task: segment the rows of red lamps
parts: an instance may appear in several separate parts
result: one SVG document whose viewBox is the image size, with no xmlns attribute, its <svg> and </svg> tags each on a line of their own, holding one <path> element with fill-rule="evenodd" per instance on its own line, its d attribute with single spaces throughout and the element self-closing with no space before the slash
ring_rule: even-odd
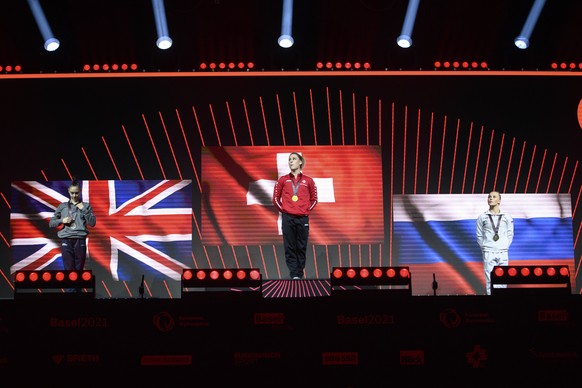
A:
<svg viewBox="0 0 582 388">
<path fill-rule="evenodd" d="M 336 279 L 340 279 L 344 277 L 351 279 L 358 277 L 363 279 L 372 278 L 372 277 L 377 279 L 381 278 L 385 276 L 389 278 L 393 278 L 398 277 L 405 279 L 410 277 L 410 273 L 408 268 L 404 267 L 398 268 L 394 268 L 391 267 L 387 268 L 349 268 L 343 270 L 339 268 L 335 268 L 332 272 L 332 276 Z"/>
<path fill-rule="evenodd" d="M 246 71 L 254 69 L 256 65 L 252 62 L 217 62 L 203 62 L 199 64 L 199 70 L 204 71 L 229 71 L 233 70 Z M 486 61 L 476 62 L 478 61 L 435 61 L 433 65 L 435 69 L 439 70 L 444 69 L 461 70 L 487 70 L 489 65 Z M 369 62 L 316 62 L 316 70 L 371 70 L 371 66 Z M 83 65 L 83 72 L 99 72 L 134 71 L 138 70 L 138 65 L 134 63 L 132 64 L 108 64 L 87 64 Z M 578 63 L 572 62 L 551 62 L 550 67 L 554 70 L 582 70 L 582 62 Z M 0 65 L 0 72 L 9 73 L 18 73 L 22 72 L 22 65 Z"/>
<path fill-rule="evenodd" d="M 237 63 L 233 62 L 203 62 L 199 64 L 199 70 L 206 71 L 225 71 L 236 70 L 241 71 L 250 70 L 254 69 L 255 65 L 253 62 L 248 62 L 246 63 L 241 61 Z"/>
<path fill-rule="evenodd" d="M 15 282 L 21 282 L 25 281 L 36 282 L 65 281 L 65 280 L 76 281 L 80 278 L 83 280 L 88 281 L 93 277 L 91 271 L 81 271 L 80 273 L 75 271 L 68 272 L 68 274 L 59 271 L 55 273 L 49 271 L 41 272 L 32 271 L 27 274 L 23 272 L 17 272 L 15 276 Z"/>
<path fill-rule="evenodd" d="M 494 271 L 494 275 L 498 277 L 504 276 L 506 274 L 511 277 L 514 277 L 520 275 L 526 277 L 532 275 L 532 270 L 527 267 L 520 267 L 519 269 L 514 267 L 510 267 L 506 269 L 501 267 L 497 267 Z M 569 276 L 569 271 L 568 267 L 561 267 L 557 270 L 553 267 L 548 267 L 544 269 L 540 267 L 535 267 L 533 271 L 533 275 L 537 277 L 545 276 L 553 277 L 559 274 L 560 276 L 567 277 Z"/>
<path fill-rule="evenodd" d="M 107 72 L 112 71 L 136 71 L 138 68 L 137 64 L 128 64 L 124 63 L 120 65 L 115 63 L 113 64 L 92 64 L 94 65 L 86 64 L 83 67 L 83 71 L 86 72 L 96 71 L 94 72 L 103 71 Z"/>
<path fill-rule="evenodd" d="M 182 276 L 183 280 L 191 280 L 195 278 L 199 280 L 211 279 L 212 280 L 230 280 L 234 278 L 241 280 L 247 279 L 256 280 L 260 280 L 260 271 L 256 270 L 252 270 L 250 271 L 242 269 L 237 270 L 184 270 Z"/>
</svg>

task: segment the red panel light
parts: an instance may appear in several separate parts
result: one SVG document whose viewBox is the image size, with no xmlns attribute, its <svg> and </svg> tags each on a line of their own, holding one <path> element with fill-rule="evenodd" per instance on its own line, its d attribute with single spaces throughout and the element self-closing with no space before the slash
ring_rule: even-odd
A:
<svg viewBox="0 0 582 388">
<path fill-rule="evenodd" d="M 547 267 L 547 272 L 548 276 L 551 276 L 552 277 L 556 275 L 556 269 L 553 267 L 549 267 L 548 269 Z"/>
<path fill-rule="evenodd" d="M 346 287 L 355 287 L 355 289 L 360 290 L 370 287 L 375 290 L 380 286 L 394 286 L 389 289 L 392 291 L 405 291 L 406 295 L 411 295 L 411 275 L 408 267 L 350 267 L 344 268 L 340 267 L 336 267 L 331 270 L 330 280 L 332 291 L 346 290 Z M 345 272 L 346 276 L 342 276 Z"/>
<path fill-rule="evenodd" d="M 401 278 L 410 278 L 410 271 L 405 267 L 406 268 L 401 268 L 399 272 Z"/>
<path fill-rule="evenodd" d="M 49 295 L 60 294 L 66 294 L 62 289 L 68 289 L 85 290 L 86 292 L 78 292 L 72 293 L 83 297 L 94 296 L 95 290 L 95 280 L 91 270 L 78 271 L 70 270 L 43 270 L 41 271 L 18 271 L 15 275 L 14 292 L 16 297 L 21 297 L 24 295 L 33 296 L 37 294 L 43 294 L 38 290 L 46 290 L 45 294 Z M 49 292 L 52 290 L 58 292 Z"/>
<path fill-rule="evenodd" d="M 567 265 L 561 266 L 521 266 L 513 265 L 511 266 L 498 266 L 494 267 L 491 282 L 491 294 L 513 292 L 526 292 L 530 293 L 535 292 L 558 292 L 566 294 L 571 294 L 571 285 L 569 269 Z"/>
<path fill-rule="evenodd" d="M 184 268 L 181 279 L 183 292 L 187 292 L 191 288 L 209 288 L 252 287 L 258 288 L 262 287 L 262 278 L 258 269 L 243 269 L 200 269 L 196 270 L 196 276 L 192 276 L 192 270 Z"/>
</svg>

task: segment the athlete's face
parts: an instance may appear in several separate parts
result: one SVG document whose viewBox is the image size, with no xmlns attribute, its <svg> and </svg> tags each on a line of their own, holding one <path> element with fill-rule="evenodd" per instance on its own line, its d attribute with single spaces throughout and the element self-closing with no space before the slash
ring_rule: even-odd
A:
<svg viewBox="0 0 582 388">
<path fill-rule="evenodd" d="M 497 192 L 490 192 L 488 196 L 488 202 L 489 206 L 495 206 L 500 204 L 501 198 L 499 193 Z"/>
<path fill-rule="evenodd" d="M 291 154 L 289 157 L 289 166 L 291 170 L 296 170 L 300 169 L 301 165 L 301 161 L 298 155 L 294 154 Z"/>
</svg>

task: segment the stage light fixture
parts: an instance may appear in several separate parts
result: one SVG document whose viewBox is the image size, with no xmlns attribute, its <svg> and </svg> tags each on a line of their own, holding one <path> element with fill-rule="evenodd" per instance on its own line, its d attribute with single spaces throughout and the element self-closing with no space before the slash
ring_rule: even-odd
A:
<svg viewBox="0 0 582 388">
<path fill-rule="evenodd" d="M 156 27 L 157 34 L 158 38 L 156 42 L 157 47 L 163 50 L 170 48 L 172 46 L 173 42 L 169 35 L 166 16 L 164 4 L 163 0 L 152 0 L 152 4 L 154 15 Z"/>
<path fill-rule="evenodd" d="M 397 41 L 398 46 L 402 48 L 407 48 L 411 47 L 412 43 L 412 38 L 411 38 L 417 12 L 420 0 L 409 0 L 408 6 L 400 36 L 398 36 Z"/>
<path fill-rule="evenodd" d="M 31 10 L 35 19 L 37 25 L 41 33 L 44 40 L 44 47 L 46 51 L 54 51 L 58 49 L 60 45 L 60 43 L 58 39 L 54 37 L 53 33 L 42 8 L 38 0 L 28 0 L 28 3 Z"/>
<path fill-rule="evenodd" d="M 518 49 L 527 49 L 530 44 L 530 38 L 539 16 L 545 4 L 545 0 L 535 0 L 531 8 L 525 23 L 519 35 L 514 39 L 514 43 Z"/>
<path fill-rule="evenodd" d="M 17 298 L 25 296 L 52 295 L 64 295 L 90 297 L 94 297 L 95 293 L 95 279 L 91 270 L 83 270 L 79 271 L 73 270 L 30 270 L 26 271 L 17 271 L 14 275 L 14 297 Z M 65 291 L 76 291 L 74 292 L 63 292 Z"/>
<path fill-rule="evenodd" d="M 512 293 L 553 292 L 567 294 L 571 294 L 571 279 L 569 269 L 567 265 L 528 265 L 524 266 L 516 265 L 508 266 L 495 266 L 491 273 L 491 294 Z"/>
<path fill-rule="evenodd" d="M 411 273 L 408 266 L 400 266 L 396 267 L 333 267 L 330 276 L 330 283 L 332 292 L 339 291 L 360 291 L 364 290 L 395 291 L 408 295 L 412 295 L 411 278 Z M 390 286 L 387 289 L 382 286 Z"/>
<path fill-rule="evenodd" d="M 292 36 L 292 29 L 293 7 L 293 0 L 283 0 L 282 20 L 281 25 L 281 34 L 278 39 L 278 43 L 280 47 L 285 48 L 289 48 L 294 45 L 294 40 Z"/>
<path fill-rule="evenodd" d="M 256 291 L 262 292 L 262 276 L 259 269 L 255 268 L 229 268 L 225 269 L 184 269 L 181 278 L 182 294 L 191 293 L 191 291 Z"/>
</svg>

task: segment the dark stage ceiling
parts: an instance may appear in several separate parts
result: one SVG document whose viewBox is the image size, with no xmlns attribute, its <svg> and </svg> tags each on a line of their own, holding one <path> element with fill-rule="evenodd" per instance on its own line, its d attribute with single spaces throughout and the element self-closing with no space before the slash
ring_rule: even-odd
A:
<svg viewBox="0 0 582 388">
<path fill-rule="evenodd" d="M 412 36 L 413 46 L 405 50 L 397 46 L 396 39 L 401 31 L 408 4 L 408 0 L 294 0 L 292 33 L 296 44 L 287 50 L 278 46 L 277 39 L 281 32 L 282 0 L 165 0 L 165 7 L 169 33 L 173 40 L 173 46 L 166 50 L 158 49 L 152 2 L 147 0 L 39 0 L 54 35 L 62 42 L 58 51 L 46 52 L 43 47 L 44 41 L 26 0 L 5 2 L 0 13 L 0 67 L 21 65 L 23 73 L 56 72 L 81 72 L 84 64 L 136 63 L 139 71 L 197 71 L 201 62 L 253 62 L 256 70 L 315 70 L 317 62 L 369 62 L 372 70 L 409 70 L 432 69 L 436 60 L 485 62 L 491 70 L 551 70 L 551 62 L 579 64 L 582 60 L 582 0 L 546 0 L 532 33 L 530 49 L 522 50 L 515 47 L 513 40 L 521 31 L 535 0 L 420 0 Z"/>
</svg>

